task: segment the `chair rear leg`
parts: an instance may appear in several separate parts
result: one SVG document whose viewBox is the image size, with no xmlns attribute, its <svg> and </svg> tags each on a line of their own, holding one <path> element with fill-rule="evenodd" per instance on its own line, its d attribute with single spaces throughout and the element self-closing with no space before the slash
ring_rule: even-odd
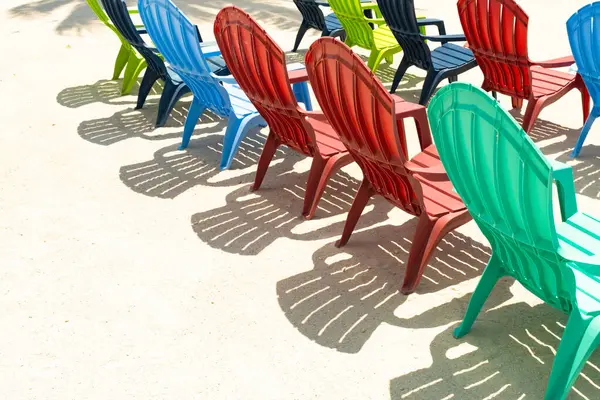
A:
<svg viewBox="0 0 600 400">
<path fill-rule="evenodd" d="M 121 94 L 124 95 L 130 93 L 140 74 L 146 68 L 146 64 L 145 60 L 137 57 L 134 51 L 131 51 L 125 70 L 124 76 L 122 84 Z"/>
<path fill-rule="evenodd" d="M 118 79 L 126 66 L 130 56 L 130 52 L 132 52 L 131 48 L 122 43 L 122 45 L 116 58 L 115 62 L 112 80 Z"/>
<path fill-rule="evenodd" d="M 308 212 L 307 209 L 308 189 L 306 193 L 303 211 L 304 218 L 308 220 L 312 219 L 316 211 L 319 202 L 323 194 L 331 175 L 339 170 L 339 169 L 353 161 L 349 153 L 339 153 L 327 159 L 323 168 L 316 187 L 313 194 L 311 195 L 312 199 Z"/>
<path fill-rule="evenodd" d="M 300 26 L 296 37 L 294 46 L 292 50 L 294 52 L 296 52 L 305 34 L 310 27 L 309 28 L 308 22 L 307 24 L 305 20 L 303 20 Z"/>
<path fill-rule="evenodd" d="M 364 178 L 353 201 L 346 220 L 341 238 L 336 242 L 335 246 L 339 248 L 347 244 L 348 241 L 353 232 L 360 217 L 373 192 L 369 183 L 366 178 Z"/>
<path fill-rule="evenodd" d="M 169 79 L 164 82 L 165 84 L 161 96 L 158 109 L 156 127 L 161 127 L 165 125 L 174 106 L 183 95 L 190 92 L 190 90 L 186 84 L 182 82 L 180 83 L 175 83 Z"/>
<path fill-rule="evenodd" d="M 240 119 L 232 115 L 230 116 L 227 129 L 223 141 L 223 150 L 220 168 L 222 170 L 230 168 L 240 144 L 247 135 L 250 129 L 259 125 L 266 126 L 263 118 L 257 113 L 246 116 Z"/>
<path fill-rule="evenodd" d="M 597 345 L 600 332 L 600 319 L 597 317 L 592 317 L 580 314 L 579 310 L 575 309 L 571 313 L 561 339 L 553 364 L 546 391 L 545 400 L 562 400 L 566 398 L 571 388 L 578 376 L 585 363 Z"/>
<path fill-rule="evenodd" d="M 458 77 L 457 75 L 453 75 L 453 76 L 448 77 L 448 82 L 451 83 L 456 82 L 458 81 Z"/>
<path fill-rule="evenodd" d="M 589 116 L 580 134 L 576 144 L 571 154 L 571 158 L 574 158 L 578 156 L 581 150 L 585 140 L 593 124 L 597 117 L 597 116 L 592 113 Z"/>
<path fill-rule="evenodd" d="M 141 109 L 146 101 L 148 95 L 154 84 L 159 78 L 159 74 L 152 69 L 148 68 L 145 73 L 142 79 L 138 93 L 137 103 L 135 109 Z"/>
<path fill-rule="evenodd" d="M 423 105 L 427 104 L 430 98 L 442 79 L 441 80 L 442 75 L 438 73 L 435 70 L 431 69 L 428 72 L 424 82 L 421 94 L 419 101 L 419 104 Z"/>
<path fill-rule="evenodd" d="M 581 82 L 578 87 L 581 93 L 582 101 L 583 120 L 585 124 L 590 114 L 590 96 L 586 86 L 585 85 L 581 79 Z M 577 75 L 578 79 L 581 76 Z"/>
<path fill-rule="evenodd" d="M 511 101 L 513 109 L 521 110 L 523 103 L 523 99 L 515 96 L 513 96 L 512 98 L 511 96 Z"/>
<path fill-rule="evenodd" d="M 194 98 L 188 112 L 185 123 L 181 146 L 180 144 L 179 149 L 180 150 L 186 149 L 188 145 L 196 125 L 200 117 L 206 108 L 194 96 Z"/>
<path fill-rule="evenodd" d="M 480 312 L 483 306 L 497 282 L 504 274 L 501 261 L 493 254 L 484 270 L 477 286 L 470 300 L 466 310 L 465 316 L 460 326 L 455 329 L 453 333 L 455 338 L 460 338 L 468 333 L 471 329 L 473 324 Z"/>
<path fill-rule="evenodd" d="M 368 61 L 368 66 L 373 73 L 375 73 L 379 66 L 384 56 L 384 53 L 376 49 L 372 49 Z"/>
<path fill-rule="evenodd" d="M 331 32 L 328 32 L 326 35 L 324 31 L 323 34 L 323 36 L 328 36 L 334 38 L 340 38 L 338 39 L 344 42 L 346 39 L 346 33 L 344 29 L 338 29 Z"/>
<path fill-rule="evenodd" d="M 407 70 L 410 66 L 410 64 L 406 59 L 404 56 L 394 76 L 393 82 L 390 91 L 391 94 L 395 93 L 395 92 Z"/>
<path fill-rule="evenodd" d="M 305 80 L 304 82 L 299 82 L 292 85 L 293 91 L 298 102 L 303 103 L 306 110 L 311 111 L 313 110 L 311 96 L 310 98 L 310 93 L 308 88 L 308 84 Z"/>
<path fill-rule="evenodd" d="M 523 124 L 522 126 L 525 132 L 529 134 L 533 127 L 537 118 L 541 111 L 544 106 L 545 98 L 541 98 L 537 99 L 530 99 L 527 106 L 525 115 L 523 119 Z"/>
<path fill-rule="evenodd" d="M 267 170 L 280 144 L 279 140 L 276 135 L 270 132 L 265 143 L 263 150 L 259 159 L 255 180 L 252 187 L 251 186 L 251 191 L 255 191 L 259 189 L 264 179 Z"/>
</svg>

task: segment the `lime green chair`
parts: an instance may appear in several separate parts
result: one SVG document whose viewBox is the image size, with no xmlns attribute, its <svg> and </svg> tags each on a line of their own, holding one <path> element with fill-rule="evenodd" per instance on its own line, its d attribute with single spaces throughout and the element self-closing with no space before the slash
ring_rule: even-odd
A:
<svg viewBox="0 0 600 400">
<path fill-rule="evenodd" d="M 491 244 L 492 255 L 472 296 L 462 323 L 454 332 L 457 338 L 467 334 L 498 279 L 504 276 L 514 277 L 528 290 L 550 305 L 570 315 L 558 348 L 548 383 L 545 400 L 561 400 L 565 398 L 587 359 L 599 343 L 600 325 L 600 253 L 600 220 L 578 211 L 571 167 L 545 158 L 519 125 L 494 99 L 480 89 L 464 83 L 454 83 L 440 89 L 431 101 L 428 109 L 431 128 L 440 158 L 450 179 L 479 227 Z M 557 185 L 562 220 L 555 222 L 553 210 L 553 182 Z M 494 335 L 493 329 L 487 334 Z"/>
<path fill-rule="evenodd" d="M 112 79 L 114 80 L 119 78 L 124 68 L 125 70 L 124 78 L 122 84 L 121 94 L 128 94 L 132 89 L 140 74 L 146 67 L 146 62 L 126 40 L 121 35 L 110 20 L 98 0 L 85 0 L 101 22 L 102 22 L 115 33 L 121 42 L 121 47 L 116 59 Z M 138 14 L 137 9 L 130 9 L 129 14 Z M 146 33 L 142 30 L 139 30 L 140 33 Z M 135 25 L 140 29 L 142 26 Z"/>
<path fill-rule="evenodd" d="M 329 0 L 328 3 L 338 18 L 346 33 L 346 38 L 345 43 L 350 47 L 357 46 L 371 51 L 368 61 L 368 65 L 371 71 L 375 72 L 384 58 L 389 63 L 393 63 L 393 55 L 401 51 L 402 49 L 389 27 L 386 25 L 378 6 L 376 3 L 362 2 L 359 0 Z M 371 18 L 364 14 L 369 11 L 373 12 L 376 18 Z M 420 27 L 421 33 L 425 34 L 425 27 Z"/>
</svg>

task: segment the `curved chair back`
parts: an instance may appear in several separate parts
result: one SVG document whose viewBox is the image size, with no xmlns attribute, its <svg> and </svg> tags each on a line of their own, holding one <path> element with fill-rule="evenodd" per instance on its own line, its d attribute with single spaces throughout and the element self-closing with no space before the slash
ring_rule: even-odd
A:
<svg viewBox="0 0 600 400">
<path fill-rule="evenodd" d="M 239 85 L 267 123 L 271 131 L 276 134 L 282 143 L 306 155 L 312 156 L 316 153 L 314 132 L 307 122 L 297 102 L 289 80 L 284 52 L 258 24 L 244 11 L 234 6 L 227 6 L 217 14 L 214 25 L 214 34 L 226 64 Z"/>
<path fill-rule="evenodd" d="M 294 0 L 294 2 L 300 12 L 302 16 L 304 21 L 308 24 L 310 28 L 316 29 L 322 31 L 326 30 L 325 22 L 325 18 L 323 13 L 321 9 L 314 0 Z"/>
<path fill-rule="evenodd" d="M 388 92 L 358 56 L 345 44 L 332 38 L 322 38 L 313 43 L 306 55 L 307 69 L 314 92 L 325 115 L 377 193 L 381 194 L 393 203 L 413 214 L 419 215 L 422 208 L 420 192 L 416 192 L 414 180 L 409 175 L 404 166 L 408 158 L 405 136 L 399 137 L 395 113 L 396 101 Z"/>
<path fill-rule="evenodd" d="M 514 0 L 459 0 L 457 4 L 461 23 L 468 43 L 484 75 L 484 82 L 482 86 L 485 90 L 497 91 L 503 94 L 520 98 L 529 98 L 532 94 L 532 77 L 527 45 L 528 16 Z"/>
<path fill-rule="evenodd" d="M 168 73 L 165 65 L 162 59 L 145 43 L 143 39 L 137 31 L 135 26 L 132 21 L 128 12 L 127 6 L 124 0 L 101 0 L 106 13 L 124 39 L 132 46 L 143 56 L 147 63 L 148 67 L 157 72 L 162 79 L 166 79 Z"/>
<path fill-rule="evenodd" d="M 567 28 L 570 45 L 578 70 L 578 74 L 582 77 L 593 100 L 595 107 L 600 104 L 600 81 L 598 78 L 600 75 L 600 57 L 596 54 L 600 49 L 600 2 L 596 2 L 585 6 L 571 16 L 567 22 Z"/>
<path fill-rule="evenodd" d="M 139 12 L 146 28 L 155 45 L 168 62 L 170 66 L 181 77 L 191 90 L 198 101 L 208 107 L 221 116 L 227 116 L 231 110 L 229 95 L 218 79 L 213 76 L 204 56 L 200 43 L 200 38 L 198 29 L 174 4 L 171 0 L 139 0 Z"/>
<path fill-rule="evenodd" d="M 422 33 L 417 23 L 417 18 L 415 13 L 414 0 L 378 0 L 377 2 L 384 19 L 400 45 L 403 51 L 403 59 L 420 68 L 427 70 L 432 66 L 430 49 L 422 37 Z"/>
<path fill-rule="evenodd" d="M 328 3 L 338 18 L 346 33 L 346 43 L 351 46 L 357 45 L 363 48 L 369 49 L 374 47 L 373 29 L 365 17 L 364 10 L 361 6 L 361 0 L 329 0 Z"/>
<path fill-rule="evenodd" d="M 549 162 L 513 118 L 491 97 L 480 89 L 464 83 L 454 83 L 440 89 L 432 99 L 428 108 L 430 124 L 439 155 L 450 179 L 476 222 L 489 241 L 495 256 L 499 257 L 505 270 L 535 294 L 549 303 L 564 310 L 569 307 L 568 294 L 571 281 L 557 252 L 558 240 L 554 221 L 552 201 L 553 171 Z"/>
</svg>

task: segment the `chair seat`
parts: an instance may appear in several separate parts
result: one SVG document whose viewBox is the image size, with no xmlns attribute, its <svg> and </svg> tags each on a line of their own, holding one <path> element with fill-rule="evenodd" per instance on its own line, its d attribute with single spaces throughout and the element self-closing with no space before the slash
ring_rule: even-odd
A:
<svg viewBox="0 0 600 400">
<path fill-rule="evenodd" d="M 330 156 L 342 152 L 347 152 L 347 150 L 343 144 L 339 139 L 339 137 L 329 123 L 329 122 L 323 113 L 319 112 L 311 112 L 311 113 L 307 120 L 311 125 L 313 127 L 318 148 L 320 153 L 324 156 Z"/>
<path fill-rule="evenodd" d="M 373 30 L 373 36 L 376 48 L 381 50 L 382 49 L 397 47 L 400 50 L 400 46 L 392 31 L 391 31 L 387 25 L 381 26 Z"/>
<path fill-rule="evenodd" d="M 421 183 L 426 211 L 430 216 L 438 216 L 458 211 L 465 210 L 466 208 L 460 197 L 455 191 L 453 186 L 449 179 L 446 175 L 430 175 L 424 176 L 416 173 L 413 177 Z M 435 145 L 431 145 L 411 159 L 411 163 L 418 165 L 423 168 L 428 167 L 437 167 L 441 166 L 441 161 Z"/>
<path fill-rule="evenodd" d="M 223 82 L 223 85 L 229 94 L 231 104 L 234 112 L 236 116 L 241 118 L 247 115 L 258 112 L 254 106 L 248 98 L 242 89 L 236 84 L 232 84 Z"/>
<path fill-rule="evenodd" d="M 344 29 L 340 22 L 336 15 L 333 13 L 329 13 L 325 18 L 325 25 L 327 29 L 330 33 L 336 30 Z"/>
<path fill-rule="evenodd" d="M 446 43 L 430 52 L 434 69 L 438 71 L 458 68 L 475 60 L 471 50 L 452 43 Z"/>
<path fill-rule="evenodd" d="M 571 74 L 539 66 L 532 66 L 531 69 L 532 75 L 533 97 L 536 98 L 555 94 L 566 88 L 575 81 L 576 75 Z"/>
</svg>

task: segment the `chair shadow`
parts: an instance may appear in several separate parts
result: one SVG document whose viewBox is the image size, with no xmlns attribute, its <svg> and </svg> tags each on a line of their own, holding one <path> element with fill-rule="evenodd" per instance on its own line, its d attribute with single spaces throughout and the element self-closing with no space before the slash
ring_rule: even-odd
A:
<svg viewBox="0 0 600 400">
<path fill-rule="evenodd" d="M 84 85 L 67 88 L 58 93 L 56 100 L 61 105 L 70 108 L 78 108 L 86 105 L 100 102 L 112 105 L 127 105 L 136 103 L 136 99 L 128 99 L 121 94 L 121 80 L 108 80 L 104 79 L 90 85 Z M 114 101 L 120 98 L 120 101 Z"/>
<path fill-rule="evenodd" d="M 183 127 L 190 103 L 184 100 L 178 102 L 170 115 L 164 128 L 172 128 L 177 127 L 182 129 L 173 132 L 173 130 L 156 129 L 155 125 L 158 105 L 158 99 L 147 100 L 144 108 L 137 110 L 131 108 L 117 112 L 110 117 L 84 121 L 78 126 L 78 134 L 85 140 L 98 145 L 108 146 L 132 138 L 142 138 L 148 140 L 160 140 L 176 138 L 181 138 L 183 131 Z M 196 129 L 197 133 L 209 133 L 220 132 L 225 129 L 227 121 L 212 113 L 207 111 L 201 117 Z"/>
<path fill-rule="evenodd" d="M 198 185 L 211 186 L 220 186 L 235 185 L 253 182 L 257 163 L 267 137 L 263 132 L 251 133 L 242 141 L 234 159 L 230 171 L 221 172 L 219 168 L 222 152 L 223 135 L 219 134 L 204 135 L 191 141 L 189 146 L 184 150 L 178 150 L 179 143 L 161 149 L 156 152 L 152 160 L 121 167 L 120 172 L 120 177 L 123 183 L 134 191 L 147 196 L 160 198 L 171 199 Z M 292 169 L 293 163 L 299 160 L 294 153 L 288 154 L 282 149 L 278 149 L 274 159 L 271 164 L 271 170 L 279 170 L 283 168 Z"/>
<path fill-rule="evenodd" d="M 191 218 L 192 227 L 200 239 L 210 246 L 230 253 L 244 255 L 257 255 L 279 238 L 286 238 L 302 240 L 318 240 L 340 236 L 346 216 L 359 185 L 359 181 L 342 171 L 332 176 L 320 202 L 314 219 L 306 222 L 301 215 L 307 173 L 294 173 L 289 166 L 282 163 L 275 167 L 271 167 L 260 190 L 252 193 L 247 186 L 238 189 L 226 196 L 226 206 L 195 214 Z M 359 228 L 386 221 L 391 206 L 385 200 L 375 198 L 364 213 L 358 224 Z"/>
<path fill-rule="evenodd" d="M 532 306 L 522 302 L 494 309 L 487 304 L 488 312 L 482 312 L 470 333 L 459 340 L 451 336 L 456 324 L 441 333 L 432 342 L 430 348 L 433 361 L 431 366 L 393 379 L 390 383 L 391 400 L 450 399 L 543 399 L 556 349 L 562 335 L 567 318 L 565 314 L 544 304 Z M 595 352 L 588 362 L 568 398 L 600 399 L 600 353 Z M 425 313 L 418 325 L 443 318 L 453 311 L 444 305 Z M 494 290 L 491 300 L 501 288 L 501 282 Z M 460 302 L 467 303 L 469 295 Z"/>
<path fill-rule="evenodd" d="M 384 225 L 376 228 L 355 233 L 345 247 L 338 249 L 331 242 L 313 254 L 314 269 L 280 281 L 277 285 L 278 300 L 287 318 L 305 336 L 323 346 L 347 353 L 358 353 L 379 325 L 386 324 L 402 327 L 408 325 L 407 320 L 396 317 L 393 312 L 406 301 L 408 296 L 402 295 L 399 290 L 403 280 L 408 254 L 415 231 L 417 219 L 413 219 L 400 226 Z M 480 276 L 490 256 L 489 249 L 457 232 L 451 232 L 443 240 L 434 254 L 417 289 L 417 293 L 435 292 L 467 280 Z M 442 326 L 450 322 L 444 317 L 435 322 L 434 326 Z M 457 311 L 452 320 L 457 321 L 461 316 Z M 505 301 L 506 297 L 497 300 Z"/>
</svg>

